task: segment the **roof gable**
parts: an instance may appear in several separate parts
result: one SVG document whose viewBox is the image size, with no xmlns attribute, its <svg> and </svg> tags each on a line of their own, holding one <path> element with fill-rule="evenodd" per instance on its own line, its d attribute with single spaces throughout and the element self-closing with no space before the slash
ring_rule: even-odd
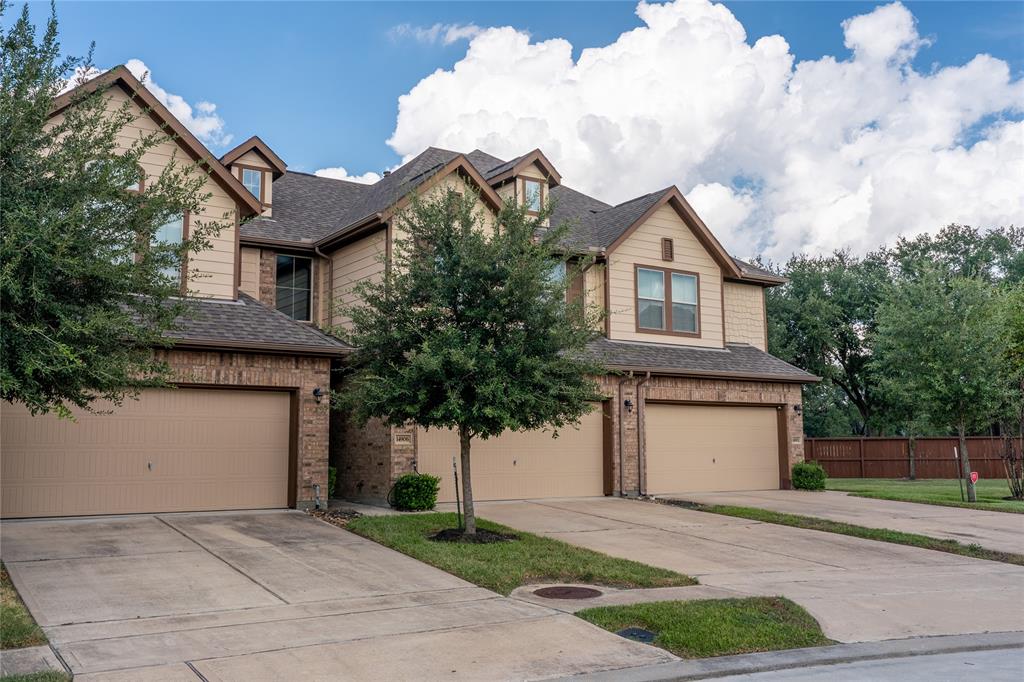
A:
<svg viewBox="0 0 1024 682">
<path fill-rule="evenodd" d="M 486 174 L 487 180 L 493 185 L 501 184 L 521 173 L 523 169 L 531 165 L 537 165 L 548 178 L 549 185 L 553 187 L 561 184 L 561 176 L 540 149 L 534 149 L 533 151 L 491 169 Z"/>
<path fill-rule="evenodd" d="M 619 220 L 617 215 L 615 222 L 621 225 L 625 225 L 625 229 L 608 245 L 606 252 L 610 254 L 628 238 L 637 228 L 648 220 L 658 209 L 667 204 L 673 208 L 705 249 L 722 269 L 726 276 L 741 278 L 742 272 L 737 264 L 718 241 L 674 185 L 662 191 L 643 196 L 615 207 L 604 213 L 620 212 L 629 222 Z"/>
<path fill-rule="evenodd" d="M 272 168 L 275 179 L 284 174 L 287 168 L 287 164 L 267 145 L 258 136 L 254 135 L 247 140 L 234 148 L 222 156 L 220 160 L 224 166 L 228 166 L 248 152 L 252 151 L 256 153 L 266 161 Z"/>
<path fill-rule="evenodd" d="M 191 158 L 205 168 L 211 177 L 241 205 L 243 216 L 258 215 L 262 212 L 262 205 L 193 134 L 124 66 L 120 65 L 56 97 L 49 115 L 54 116 L 62 112 L 81 98 L 106 87 L 119 86 L 130 96 L 135 104 L 150 115 L 162 128 L 166 128 L 168 133 Z"/>
</svg>

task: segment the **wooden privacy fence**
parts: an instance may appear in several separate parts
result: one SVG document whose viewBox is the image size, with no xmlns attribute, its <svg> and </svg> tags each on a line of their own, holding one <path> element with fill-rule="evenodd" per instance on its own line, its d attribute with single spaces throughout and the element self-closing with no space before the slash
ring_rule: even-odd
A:
<svg viewBox="0 0 1024 682">
<path fill-rule="evenodd" d="M 869 438 L 806 438 L 804 452 L 805 460 L 819 462 L 831 478 L 908 478 L 910 474 L 910 451 L 908 438 L 873 437 Z M 915 477 L 919 479 L 938 478 L 957 479 L 957 461 L 954 457 L 954 448 L 958 448 L 958 438 L 930 437 L 915 439 L 914 458 Z M 1002 479 L 1006 476 L 1000 456 L 1004 439 L 997 437 L 967 437 L 967 446 L 971 470 L 978 472 L 982 479 Z M 1015 438 L 1016 447 L 1022 448 L 1021 438 Z"/>
</svg>

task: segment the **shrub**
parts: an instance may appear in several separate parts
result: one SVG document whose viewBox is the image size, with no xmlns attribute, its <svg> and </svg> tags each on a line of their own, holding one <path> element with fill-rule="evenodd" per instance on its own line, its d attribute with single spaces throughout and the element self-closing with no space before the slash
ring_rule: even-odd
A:
<svg viewBox="0 0 1024 682">
<path fill-rule="evenodd" d="M 824 490 L 827 476 L 826 472 L 818 462 L 801 462 L 794 465 L 792 469 L 792 483 L 795 489 L 812 490 Z"/>
<path fill-rule="evenodd" d="M 435 508 L 439 487 L 440 478 L 428 474 L 410 473 L 398 478 L 393 487 L 389 500 L 390 505 L 402 511 L 426 511 Z"/>
<path fill-rule="evenodd" d="M 329 467 L 328 482 L 328 498 L 333 497 L 336 488 L 337 474 L 337 467 Z"/>
</svg>

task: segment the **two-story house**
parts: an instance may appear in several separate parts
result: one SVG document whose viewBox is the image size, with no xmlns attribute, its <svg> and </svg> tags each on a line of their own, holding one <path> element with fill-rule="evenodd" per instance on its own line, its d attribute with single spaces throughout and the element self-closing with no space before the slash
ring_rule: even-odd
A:
<svg viewBox="0 0 1024 682">
<path fill-rule="evenodd" d="M 319 329 L 348 325 L 339 307 L 357 302 L 351 287 L 362 279 L 380 277 L 395 237 L 395 216 L 414 194 L 428 195 L 450 186 L 479 194 L 479 211 L 492 217 L 507 199 L 537 208 L 551 201 L 554 222 L 571 221 L 570 253 L 588 253 L 596 260 L 569 290 L 608 311 L 601 336 L 589 350 L 610 369 L 600 380 L 605 398 L 575 429 L 563 429 L 556 440 L 547 432 L 511 433 L 474 444 L 474 491 L 480 500 L 755 489 L 787 487 L 790 464 L 802 458 L 801 384 L 816 378 L 768 354 L 764 290 L 784 280 L 730 256 L 674 186 L 614 206 L 567 187 L 552 162 L 539 149 L 507 161 L 476 150 L 466 153 L 430 148 L 371 185 L 292 172 L 270 147 L 255 136 L 217 159 L 121 66 L 82 88 L 110 83 L 111 107 L 130 101 L 141 114 L 126 136 L 164 128 L 175 137 L 144 158 L 145 173 L 155 175 L 173 157 L 205 162 L 210 216 L 230 212 L 234 221 L 206 251 L 184 264 L 182 278 L 196 313 L 161 354 L 174 367 L 177 390 L 154 389 L 106 415 L 81 413 L 75 423 L 30 416 L 16 406 L 3 405 L 2 515 L 33 516 L 306 506 L 326 494 L 328 460 L 339 469 L 337 496 L 382 501 L 396 477 L 414 469 L 442 477 L 441 501 L 455 499 L 451 471 L 459 443 L 453 432 L 371 424 L 360 428 L 326 406 L 331 367 L 340 367 L 349 348 Z M 57 101 L 54 116 L 71 103 L 71 92 Z M 187 235 L 190 215 L 171 228 Z"/>
</svg>

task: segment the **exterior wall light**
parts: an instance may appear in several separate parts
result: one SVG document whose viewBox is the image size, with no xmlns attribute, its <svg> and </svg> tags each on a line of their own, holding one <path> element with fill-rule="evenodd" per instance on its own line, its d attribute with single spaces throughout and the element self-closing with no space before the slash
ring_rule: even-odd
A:
<svg viewBox="0 0 1024 682">
<path fill-rule="evenodd" d="M 325 395 L 324 391 L 318 386 L 313 389 L 312 394 L 314 397 L 317 404 L 320 404 L 324 395 Z"/>
<path fill-rule="evenodd" d="M 626 410 L 627 414 L 631 414 L 633 410 L 633 403 L 630 399 L 626 399 L 624 402 L 624 406 Z"/>
<path fill-rule="evenodd" d="M 802 415 L 802 405 L 800 404 L 795 404 L 793 407 L 794 412 L 798 415 Z"/>
</svg>

